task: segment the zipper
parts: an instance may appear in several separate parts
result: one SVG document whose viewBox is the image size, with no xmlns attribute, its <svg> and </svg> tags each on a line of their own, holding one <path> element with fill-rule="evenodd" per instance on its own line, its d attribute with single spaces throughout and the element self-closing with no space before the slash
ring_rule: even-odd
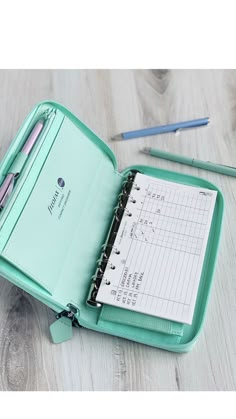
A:
<svg viewBox="0 0 236 419">
<path fill-rule="evenodd" d="M 69 310 L 64 310 L 56 315 L 56 319 L 59 319 L 63 317 L 69 318 L 71 321 L 73 326 L 78 327 L 82 327 L 79 323 L 79 322 L 76 316 L 79 312 L 79 310 L 73 305 L 69 303 L 67 306 Z"/>
</svg>

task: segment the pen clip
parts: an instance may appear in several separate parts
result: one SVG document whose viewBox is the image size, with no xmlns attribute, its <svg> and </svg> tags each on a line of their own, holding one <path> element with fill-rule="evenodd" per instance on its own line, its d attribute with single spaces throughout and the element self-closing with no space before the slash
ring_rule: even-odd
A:
<svg viewBox="0 0 236 419">
<path fill-rule="evenodd" d="M 190 130 L 195 130 L 196 128 L 200 129 L 198 128 L 204 128 L 210 125 L 210 121 L 208 124 L 199 125 L 190 127 L 186 127 L 178 128 L 173 132 L 178 136 L 179 135 L 181 131 Z"/>
<path fill-rule="evenodd" d="M 53 108 L 47 108 L 43 113 L 41 116 L 46 119 L 50 119 L 53 115 L 54 113 L 55 115 L 57 110 Z"/>
</svg>

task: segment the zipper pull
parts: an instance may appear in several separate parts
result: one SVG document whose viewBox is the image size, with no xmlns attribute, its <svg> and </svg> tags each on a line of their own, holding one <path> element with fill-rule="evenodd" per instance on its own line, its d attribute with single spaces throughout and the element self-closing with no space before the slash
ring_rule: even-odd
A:
<svg viewBox="0 0 236 419">
<path fill-rule="evenodd" d="M 73 335 L 72 330 L 72 326 L 74 326 L 78 327 L 79 323 L 76 317 L 75 317 L 78 312 L 78 309 L 74 306 L 72 304 L 68 304 L 69 312 L 68 310 L 64 310 L 56 315 L 56 319 L 57 319 L 54 323 L 50 325 L 50 332 L 52 340 L 55 343 L 60 343 L 71 339 Z"/>
</svg>

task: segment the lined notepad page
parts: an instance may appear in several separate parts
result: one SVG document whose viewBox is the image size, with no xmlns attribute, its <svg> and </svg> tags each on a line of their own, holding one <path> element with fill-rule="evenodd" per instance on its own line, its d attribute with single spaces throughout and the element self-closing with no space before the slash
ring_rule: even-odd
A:
<svg viewBox="0 0 236 419">
<path fill-rule="evenodd" d="M 135 182 L 140 187 L 139 191 L 133 186 L 127 208 L 133 215 L 124 214 L 113 246 L 119 250 L 119 254 L 112 252 L 99 289 L 96 300 L 100 302 L 180 322 L 191 324 L 193 315 L 213 213 L 217 194 L 216 191 L 183 185 L 158 179 L 138 173 L 135 178 Z M 135 199 L 135 203 L 130 201 Z M 115 266 L 114 270 L 111 265 Z"/>
</svg>

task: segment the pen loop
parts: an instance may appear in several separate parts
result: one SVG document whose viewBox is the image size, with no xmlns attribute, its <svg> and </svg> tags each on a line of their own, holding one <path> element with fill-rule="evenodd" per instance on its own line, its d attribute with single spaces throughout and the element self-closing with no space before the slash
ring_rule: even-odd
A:
<svg viewBox="0 0 236 419">
<path fill-rule="evenodd" d="M 25 133 L 26 137 L 25 141 L 20 151 L 20 153 L 16 155 L 16 156 L 12 163 L 8 173 L 5 179 L 0 187 L 0 210 L 4 208 L 9 197 L 13 189 L 15 181 L 17 180 L 25 164 L 25 160 L 30 154 L 32 149 L 37 141 L 40 137 L 40 135 L 45 129 L 49 125 L 45 123 L 51 118 L 51 115 L 56 113 L 56 110 L 54 109 L 47 108 L 38 118 L 27 135 Z M 10 179 L 10 183 L 7 184 L 8 179 Z"/>
</svg>

